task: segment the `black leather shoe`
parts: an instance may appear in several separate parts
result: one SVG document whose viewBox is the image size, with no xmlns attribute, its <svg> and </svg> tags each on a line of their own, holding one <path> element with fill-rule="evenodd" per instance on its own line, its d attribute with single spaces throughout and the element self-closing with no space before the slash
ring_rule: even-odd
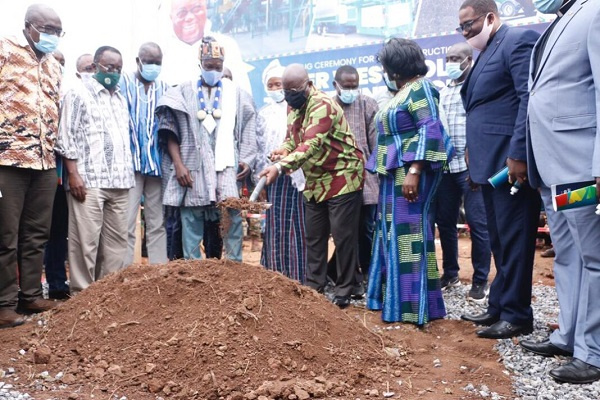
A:
<svg viewBox="0 0 600 400">
<path fill-rule="evenodd" d="M 572 361 L 557 368 L 551 370 L 549 374 L 551 377 L 560 382 L 564 382 L 574 384 L 585 384 L 594 382 L 600 379 L 600 369 L 576 358 L 575 357 Z"/>
<path fill-rule="evenodd" d="M 517 325 L 509 323 L 510 322 L 500 320 L 494 324 L 489 327 L 484 329 L 477 332 L 477 335 L 482 338 L 499 339 L 504 339 L 509 338 L 520 335 L 528 334 L 533 331 L 533 324 L 532 322 L 522 325 Z"/>
<path fill-rule="evenodd" d="M 490 326 L 494 324 L 499 321 L 499 316 L 493 315 L 486 313 L 474 315 L 475 314 L 469 314 L 461 315 L 461 319 L 474 323 L 478 325 L 486 326 Z"/>
<path fill-rule="evenodd" d="M 347 307 L 351 304 L 350 297 L 348 296 L 335 296 L 332 301 L 333 304 L 338 306 L 341 310 Z"/>
<path fill-rule="evenodd" d="M 537 342 L 525 340 L 519 343 L 521 347 L 528 351 L 545 357 L 562 356 L 573 356 L 573 352 L 562 349 L 558 347 L 551 343 L 549 339 L 547 339 L 541 342 Z"/>
</svg>

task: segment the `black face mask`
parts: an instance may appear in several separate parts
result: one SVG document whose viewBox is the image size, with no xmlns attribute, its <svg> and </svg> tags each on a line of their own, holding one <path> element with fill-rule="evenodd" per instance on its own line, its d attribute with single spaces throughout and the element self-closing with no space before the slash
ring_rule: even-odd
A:
<svg viewBox="0 0 600 400">
<path fill-rule="evenodd" d="M 287 103 L 294 109 L 301 109 L 307 101 L 307 97 L 305 93 L 305 89 L 304 91 L 294 92 L 290 92 L 284 91 L 284 96 Z"/>
</svg>

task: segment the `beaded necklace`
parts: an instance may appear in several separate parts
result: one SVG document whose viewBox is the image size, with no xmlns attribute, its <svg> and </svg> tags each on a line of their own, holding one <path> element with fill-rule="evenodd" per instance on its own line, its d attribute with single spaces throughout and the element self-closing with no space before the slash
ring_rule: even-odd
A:
<svg viewBox="0 0 600 400">
<path fill-rule="evenodd" d="M 220 100 L 222 89 L 222 83 L 223 82 L 219 81 L 216 86 L 216 91 L 212 109 L 210 110 L 207 109 L 206 103 L 202 89 L 203 80 L 200 78 L 197 84 L 197 95 L 200 109 L 197 114 L 197 118 L 202 121 L 210 114 L 212 114 L 213 118 L 218 119 L 222 117 L 222 112 L 219 108 L 220 104 Z"/>
</svg>

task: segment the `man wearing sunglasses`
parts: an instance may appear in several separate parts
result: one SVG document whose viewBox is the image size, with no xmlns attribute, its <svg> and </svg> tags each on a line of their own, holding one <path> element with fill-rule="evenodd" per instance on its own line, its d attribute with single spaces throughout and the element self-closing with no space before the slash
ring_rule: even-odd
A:
<svg viewBox="0 0 600 400">
<path fill-rule="evenodd" d="M 63 34 L 61 20 L 55 11 L 47 6 L 38 4 L 27 9 L 22 37 L 9 37 L 0 39 L 0 275 L 0 329 L 20 325 L 25 321 L 15 312 L 30 313 L 42 312 L 53 308 L 56 303 L 42 299 L 41 280 L 44 248 L 50 233 L 52 207 L 56 188 L 56 164 L 54 149 L 58 129 L 60 84 L 62 75 L 59 62 L 51 55 L 56 49 L 59 39 Z"/>
<path fill-rule="evenodd" d="M 500 21 L 498 9 L 495 0 L 465 0 L 459 10 L 459 31 L 471 46 L 481 52 L 476 62 L 464 83 L 461 92 L 466 114 L 466 137 L 470 176 L 473 183 L 481 185 L 484 201 L 491 248 L 498 272 L 490 288 L 487 312 L 476 315 L 463 315 L 464 319 L 487 327 L 477 332 L 478 337 L 499 339 L 530 333 L 533 329 L 533 315 L 531 307 L 532 276 L 537 225 L 541 202 L 538 192 L 531 188 L 526 180 L 527 173 L 525 135 L 527 117 L 529 62 L 533 47 L 539 36 L 537 32 L 520 28 L 509 28 Z M 488 183 L 488 179 L 507 165 L 509 169 L 509 183 L 518 181 L 521 186 L 517 193 L 512 195 L 508 184 L 495 189 Z"/>
</svg>

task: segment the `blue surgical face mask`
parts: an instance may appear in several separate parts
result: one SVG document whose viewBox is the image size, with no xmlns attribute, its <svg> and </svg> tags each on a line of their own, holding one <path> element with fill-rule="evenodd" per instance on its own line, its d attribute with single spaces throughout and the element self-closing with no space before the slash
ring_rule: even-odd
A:
<svg viewBox="0 0 600 400">
<path fill-rule="evenodd" d="M 267 91 L 267 94 L 274 102 L 279 103 L 284 100 L 285 95 L 282 89 L 278 89 L 280 90 Z"/>
<path fill-rule="evenodd" d="M 55 35 L 49 34 L 43 32 L 39 32 L 39 41 L 34 43 L 34 47 L 41 52 L 46 54 L 51 53 L 55 51 L 58 45 L 59 37 Z"/>
<path fill-rule="evenodd" d="M 212 70 L 208 71 L 201 68 L 201 75 L 204 82 L 209 86 L 214 86 L 221 80 L 223 75 L 223 71 Z"/>
<path fill-rule="evenodd" d="M 383 78 L 388 88 L 393 91 L 397 91 L 399 90 L 395 81 L 391 81 L 388 76 L 386 71 L 383 74 Z"/>
<path fill-rule="evenodd" d="M 563 0 L 533 0 L 534 5 L 539 12 L 546 14 L 557 14 L 563 4 Z"/>
<path fill-rule="evenodd" d="M 359 90 L 357 89 L 340 89 L 340 92 L 339 97 L 342 102 L 346 104 L 352 104 L 357 98 L 359 94 Z"/>
<path fill-rule="evenodd" d="M 453 79 L 454 80 L 458 79 L 463 75 L 464 71 L 461 67 L 462 66 L 464 62 L 468 60 L 468 58 L 459 63 L 457 62 L 447 62 L 446 65 L 446 72 L 449 78 Z"/>
<path fill-rule="evenodd" d="M 159 75 L 161 71 L 161 65 L 153 64 L 141 64 L 140 74 L 144 80 L 151 82 L 154 81 Z"/>
</svg>

